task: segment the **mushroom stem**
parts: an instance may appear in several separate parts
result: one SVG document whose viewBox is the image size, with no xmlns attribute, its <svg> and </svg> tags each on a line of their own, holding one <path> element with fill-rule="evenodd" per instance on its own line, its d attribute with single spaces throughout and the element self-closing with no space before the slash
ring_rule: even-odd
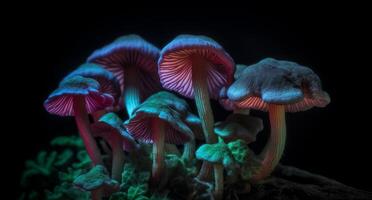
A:
<svg viewBox="0 0 372 200">
<path fill-rule="evenodd" d="M 73 107 L 75 116 L 75 120 L 79 131 L 80 136 L 82 139 L 84 143 L 87 152 L 94 165 L 101 164 L 103 164 L 102 157 L 101 159 L 101 154 L 96 143 L 96 142 L 91 133 L 87 111 L 85 105 L 85 101 L 83 96 L 78 96 L 74 98 Z"/>
<path fill-rule="evenodd" d="M 201 119 L 202 126 L 203 132 L 206 142 L 210 144 L 217 143 L 217 138 L 213 131 L 214 125 L 214 120 L 213 113 L 211 108 L 208 88 L 207 81 L 207 77 L 208 73 L 206 69 L 209 67 L 209 63 L 199 56 L 194 56 L 192 59 L 192 80 L 193 86 L 196 105 L 198 112 L 198 114 Z M 200 180 L 204 180 L 204 178 L 208 178 L 206 174 L 210 174 L 211 166 L 208 162 L 203 162 L 202 167 L 199 173 L 198 177 Z"/>
<path fill-rule="evenodd" d="M 261 167 L 256 174 L 252 177 L 252 181 L 255 182 L 259 181 L 265 178 L 270 175 L 279 162 L 281 158 L 284 151 L 286 138 L 286 134 L 285 111 L 285 107 L 282 105 L 269 104 L 269 115 L 271 128 L 271 132 L 270 137 L 264 149 L 259 156 L 262 160 Z"/>
<path fill-rule="evenodd" d="M 92 200 L 102 200 L 102 189 L 99 189 L 91 191 L 91 196 Z"/>
<path fill-rule="evenodd" d="M 138 74 L 135 66 L 131 66 L 127 68 L 126 69 L 125 84 L 123 93 L 124 97 L 124 105 L 130 118 L 132 115 L 133 110 L 139 105 L 140 105 L 140 91 L 138 87 L 139 87 L 138 76 L 135 74 Z"/>
<path fill-rule="evenodd" d="M 153 140 L 153 155 L 152 176 L 152 183 L 154 184 L 158 184 L 160 180 L 163 171 L 164 165 L 164 152 L 165 140 L 164 127 L 164 123 L 161 119 L 154 118 L 153 123 L 152 121 Z"/>
<path fill-rule="evenodd" d="M 120 142 L 122 139 L 118 137 L 117 137 L 115 141 L 112 141 L 112 146 L 111 144 L 113 156 L 112 166 L 111 177 L 120 183 L 122 178 L 122 173 L 124 165 L 125 156 L 124 152 L 122 148 L 122 143 Z"/>
<path fill-rule="evenodd" d="M 193 160 L 194 159 L 195 149 L 195 141 L 193 138 L 192 140 L 184 145 L 184 150 L 182 155 L 182 159 L 185 161 L 189 162 Z"/>
<path fill-rule="evenodd" d="M 223 165 L 221 164 L 214 164 L 214 170 L 215 188 L 215 193 L 214 195 L 216 200 L 218 200 L 222 199 L 223 195 L 224 186 L 223 183 L 224 179 L 223 174 Z"/>
</svg>

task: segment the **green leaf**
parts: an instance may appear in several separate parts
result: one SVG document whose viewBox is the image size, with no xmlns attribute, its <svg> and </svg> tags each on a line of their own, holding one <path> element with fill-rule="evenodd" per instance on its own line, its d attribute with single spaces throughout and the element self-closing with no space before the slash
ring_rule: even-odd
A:
<svg viewBox="0 0 372 200">
<path fill-rule="evenodd" d="M 143 185 L 130 186 L 127 192 L 127 199 L 130 200 L 136 200 L 141 196 L 145 195 L 145 194 L 147 191 L 147 185 L 143 184 Z"/>
<path fill-rule="evenodd" d="M 247 163 L 250 155 L 250 150 L 246 142 L 240 139 L 228 143 L 228 147 L 232 154 L 234 158 L 237 163 L 242 164 L 240 165 Z"/>
<path fill-rule="evenodd" d="M 80 137 L 73 135 L 71 136 L 60 136 L 55 138 L 50 142 L 51 146 L 56 146 L 71 147 L 75 147 L 80 149 L 84 149 L 84 145 L 83 142 Z"/>
<path fill-rule="evenodd" d="M 35 176 L 41 175 L 39 176 L 49 177 L 55 169 L 54 169 L 53 165 L 57 157 L 57 152 L 53 151 L 52 151 L 49 155 L 47 151 L 43 151 L 39 152 L 36 158 L 36 160 L 28 160 L 25 162 L 26 168 L 22 174 L 21 183 L 24 186 L 28 185 L 27 184 L 29 179 Z"/>
<path fill-rule="evenodd" d="M 72 166 L 75 168 L 86 168 L 90 166 L 91 164 L 91 160 L 88 155 L 86 151 L 84 150 L 82 150 L 78 152 L 77 155 L 78 162 L 73 163 Z"/>
<path fill-rule="evenodd" d="M 58 178 L 59 176 L 60 181 L 72 183 L 76 178 L 77 177 L 82 174 L 83 170 L 81 169 L 74 169 L 70 167 L 67 170 L 67 172 L 62 172 L 62 171 L 58 173 Z"/>
<path fill-rule="evenodd" d="M 73 154 L 74 154 L 72 150 L 70 149 L 65 149 L 64 151 L 57 156 L 56 161 L 54 164 L 56 166 L 62 166 L 66 164 L 73 158 Z"/>
<path fill-rule="evenodd" d="M 85 192 L 78 189 L 71 184 L 65 182 L 60 185 L 57 185 L 54 189 L 53 191 L 46 191 L 46 199 L 49 200 L 89 200 L 90 198 L 89 192 Z"/>
</svg>

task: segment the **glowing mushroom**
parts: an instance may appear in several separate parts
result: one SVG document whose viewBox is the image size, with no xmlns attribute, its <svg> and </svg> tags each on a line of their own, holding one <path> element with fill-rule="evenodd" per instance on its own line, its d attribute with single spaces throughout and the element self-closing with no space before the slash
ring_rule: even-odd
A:
<svg viewBox="0 0 372 200">
<path fill-rule="evenodd" d="M 105 69 L 104 69 L 102 65 L 100 65 L 92 63 L 85 63 L 78 68 L 72 72 L 67 76 L 65 77 L 67 78 L 78 75 L 87 78 L 91 78 L 97 81 L 100 85 L 101 90 L 104 91 L 109 94 L 114 98 L 114 102 L 112 106 L 111 107 L 107 107 L 103 110 L 98 111 L 92 114 L 96 122 L 100 117 L 100 116 L 107 112 L 107 111 L 114 110 L 118 105 L 120 94 L 121 93 L 120 88 L 119 82 L 116 79 L 112 73 Z"/>
<path fill-rule="evenodd" d="M 88 114 L 105 108 L 113 105 L 114 99 L 111 95 L 102 90 L 101 85 L 95 80 L 90 78 L 86 78 L 76 75 L 74 76 L 70 76 L 62 81 L 57 89 L 50 94 L 48 98 L 44 103 L 45 109 L 50 113 L 62 116 L 75 116 L 75 120 L 81 137 L 85 145 L 87 152 L 94 164 L 101 164 L 102 162 L 101 156 L 96 143 L 91 134 L 89 123 Z"/>
<path fill-rule="evenodd" d="M 95 123 L 91 126 L 94 137 L 100 137 L 107 141 L 110 146 L 112 150 L 113 157 L 112 166 L 111 177 L 121 183 L 121 178 L 122 172 L 124 165 L 124 159 L 125 155 L 123 149 L 129 152 L 135 149 L 137 149 L 137 145 L 133 138 L 129 135 L 125 129 L 122 124 L 122 120 L 114 113 L 107 113 L 100 118 L 98 122 Z"/>
<path fill-rule="evenodd" d="M 131 116 L 133 109 L 139 105 L 141 101 L 157 91 L 161 88 L 157 72 L 157 62 L 160 50 L 156 47 L 137 35 L 127 35 L 118 38 L 113 42 L 93 52 L 87 60 L 89 62 L 97 63 L 103 65 L 104 68 L 112 72 L 119 82 L 126 108 L 129 116 Z"/>
<path fill-rule="evenodd" d="M 161 177 L 164 166 L 164 143 L 169 143 L 179 145 L 184 144 L 194 139 L 192 131 L 186 123 L 185 123 L 188 111 L 186 110 L 187 106 L 185 101 L 168 92 L 160 92 L 151 96 L 133 111 L 133 116 L 124 123 L 129 133 L 137 140 L 144 143 L 153 143 L 153 159 L 152 178 L 154 183 L 157 183 Z"/>
<path fill-rule="evenodd" d="M 232 101 L 237 108 L 250 108 L 269 112 L 271 128 L 271 134 L 268 142 L 260 155 L 262 162 L 262 166 L 258 173 L 253 176 L 252 181 L 257 181 L 261 180 L 269 175 L 278 163 L 283 153 L 286 137 L 285 112 L 295 112 L 307 110 L 313 107 L 324 107 L 330 102 L 330 98 L 328 94 L 321 89 L 321 82 L 318 76 L 310 69 L 293 62 L 276 60 L 271 58 L 267 58 L 259 62 L 244 69 L 238 79 L 227 89 L 227 100 Z"/>
<path fill-rule="evenodd" d="M 160 80 L 164 88 L 174 91 L 189 98 L 195 98 L 197 109 L 202 122 L 203 133 L 207 143 L 217 143 L 217 138 L 213 131 L 214 122 L 213 115 L 210 104 L 210 97 L 214 99 L 218 99 L 219 93 L 222 87 L 229 85 L 233 81 L 234 65 L 233 60 L 217 42 L 210 38 L 204 36 L 186 35 L 180 35 L 164 47 L 161 52 L 160 58 L 158 63 Z M 209 167 L 204 163 L 199 177 L 203 178 L 209 171 Z"/>
</svg>

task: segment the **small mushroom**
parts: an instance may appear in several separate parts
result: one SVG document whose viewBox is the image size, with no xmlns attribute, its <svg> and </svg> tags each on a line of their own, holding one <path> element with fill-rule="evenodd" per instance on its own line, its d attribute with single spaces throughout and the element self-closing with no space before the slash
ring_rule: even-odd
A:
<svg viewBox="0 0 372 200">
<path fill-rule="evenodd" d="M 129 152 L 137 148 L 137 145 L 133 138 L 127 132 L 123 126 L 122 121 L 115 113 L 107 113 L 100 118 L 98 122 L 94 123 L 91 127 L 92 127 L 92 131 L 94 136 L 103 138 L 111 146 L 113 158 L 111 174 L 113 179 L 118 180 L 116 181 L 121 182 L 121 177 L 124 164 L 124 159 L 125 155 L 123 149 Z"/>
<path fill-rule="evenodd" d="M 256 136 L 259 132 L 263 130 L 263 123 L 261 119 L 257 117 L 250 116 L 241 114 L 234 114 L 236 113 L 229 115 L 225 121 L 221 122 L 217 122 L 215 125 L 215 133 L 219 136 L 223 138 L 225 142 L 229 142 L 233 140 L 239 139 L 243 139 L 245 142 L 250 143 L 256 141 Z"/>
<path fill-rule="evenodd" d="M 193 132 L 186 123 L 186 119 L 188 112 L 186 102 L 172 94 L 167 92 L 160 92 L 151 96 L 133 111 L 133 116 L 124 123 L 129 133 L 137 140 L 144 143 L 153 143 L 153 155 L 152 178 L 153 183 L 158 183 L 163 172 L 164 164 L 164 143 L 178 144 L 176 145 L 184 144 L 194 139 Z"/>
<path fill-rule="evenodd" d="M 221 140 L 218 143 L 214 144 L 204 144 L 200 146 L 196 152 L 196 158 L 210 163 L 214 165 L 215 190 L 215 198 L 218 199 L 222 199 L 223 195 L 224 182 L 223 171 L 224 167 L 232 167 L 235 165 L 233 156 L 230 151 L 230 150 L 226 144 Z"/>
<path fill-rule="evenodd" d="M 124 102 L 129 116 L 131 116 L 134 108 L 138 106 L 143 99 L 160 90 L 161 86 L 157 72 L 157 62 L 160 50 L 156 47 L 137 35 L 126 35 L 118 38 L 111 43 L 93 52 L 86 61 L 96 63 L 103 65 L 103 67 L 112 72 L 119 82 L 123 97 Z"/>
<path fill-rule="evenodd" d="M 84 174 L 78 176 L 73 182 L 74 185 L 80 189 L 84 191 L 90 191 L 91 193 L 92 200 L 101 200 L 103 196 L 109 196 L 111 193 L 119 191 L 119 183 L 108 176 L 108 173 L 105 167 L 101 165 L 97 165 L 94 167 L 88 172 Z"/>
<path fill-rule="evenodd" d="M 91 78 L 97 81 L 100 85 L 102 91 L 104 91 L 109 94 L 114 98 L 114 102 L 112 107 L 107 107 L 103 110 L 99 110 L 93 113 L 91 113 L 93 117 L 95 120 L 93 121 L 98 121 L 99 118 L 108 111 L 113 110 L 118 106 L 119 99 L 121 91 L 120 92 L 120 87 L 119 83 L 112 73 L 105 69 L 104 69 L 102 65 L 100 65 L 92 63 L 85 63 L 75 70 L 69 74 L 66 78 L 67 78 L 78 75 L 87 78 Z"/>
<path fill-rule="evenodd" d="M 283 153 L 286 137 L 285 112 L 295 112 L 307 110 L 313 107 L 324 107 L 330 102 L 330 98 L 328 94 L 321 89 L 321 82 L 318 76 L 310 69 L 293 62 L 276 60 L 271 58 L 267 58 L 257 63 L 245 68 L 241 73 L 237 80 L 227 89 L 226 97 L 226 101 L 231 101 L 238 108 L 245 109 L 247 108 L 268 111 L 271 125 L 271 134 L 268 142 L 260 155 L 262 159 L 262 168 L 252 177 L 252 181 L 256 182 L 263 179 L 269 175 L 278 163 Z"/>
<path fill-rule="evenodd" d="M 114 99 L 111 95 L 102 89 L 100 84 L 96 80 L 89 78 L 85 78 L 78 75 L 74 75 L 64 79 L 56 90 L 52 92 L 44 103 L 45 109 L 50 113 L 62 116 L 75 116 L 75 120 L 81 137 L 86 148 L 87 152 L 94 164 L 102 164 L 101 156 L 96 143 L 91 134 L 89 123 L 88 114 L 105 108 L 113 105 Z"/>
<path fill-rule="evenodd" d="M 204 137 L 207 143 L 217 143 L 217 138 L 213 131 L 214 122 L 213 113 L 210 104 L 210 98 L 217 99 L 221 88 L 230 84 L 233 80 L 233 76 L 235 64 L 233 60 L 220 44 L 210 38 L 205 36 L 189 35 L 179 35 L 162 49 L 158 64 L 160 80 L 163 87 L 167 89 L 178 93 L 189 98 L 195 98 L 198 114 L 201 119 Z M 210 174 L 210 167 L 204 163 L 202 169 L 199 175 L 200 178 L 204 178 L 206 174 Z"/>
</svg>

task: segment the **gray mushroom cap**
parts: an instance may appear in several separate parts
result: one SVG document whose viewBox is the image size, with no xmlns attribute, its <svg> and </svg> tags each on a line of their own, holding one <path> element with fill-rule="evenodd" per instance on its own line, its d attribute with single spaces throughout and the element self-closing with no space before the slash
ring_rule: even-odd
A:
<svg viewBox="0 0 372 200">
<path fill-rule="evenodd" d="M 185 100 L 179 98 L 172 93 L 162 91 L 164 92 L 159 92 L 151 96 L 133 111 L 133 116 L 124 123 L 125 126 L 130 134 L 137 140 L 146 143 L 153 143 L 152 123 L 155 117 L 165 122 L 165 142 L 173 144 L 183 144 L 194 138 L 193 130 L 189 127 L 199 123 L 195 116 L 189 112 L 189 108 Z"/>
<path fill-rule="evenodd" d="M 309 68 L 302 66 L 294 62 L 277 60 L 272 58 L 266 58 L 259 62 L 244 69 L 241 73 L 238 78 L 227 90 L 226 95 L 229 101 L 233 101 L 238 108 L 249 108 L 267 111 L 268 109 L 268 104 L 278 104 L 285 105 L 285 110 L 288 112 L 294 112 L 306 110 L 315 107 L 324 107 L 330 102 L 330 98 L 328 94 L 322 90 L 320 78 Z"/>
<path fill-rule="evenodd" d="M 217 122 L 214 129 L 216 134 L 221 137 L 226 141 L 231 141 L 237 139 L 241 139 L 248 143 L 250 143 L 256 141 L 256 137 L 259 132 L 263 130 L 263 123 L 261 119 L 257 117 L 250 116 L 241 114 L 230 114 L 225 121 L 221 122 Z"/>
</svg>

